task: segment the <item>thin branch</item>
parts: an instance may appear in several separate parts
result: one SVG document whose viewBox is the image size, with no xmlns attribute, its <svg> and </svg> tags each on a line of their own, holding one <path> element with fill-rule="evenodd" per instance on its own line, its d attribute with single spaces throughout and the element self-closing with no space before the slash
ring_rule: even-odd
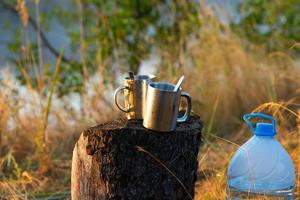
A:
<svg viewBox="0 0 300 200">
<path fill-rule="evenodd" d="M 39 35 L 42 41 L 45 46 L 52 54 L 58 58 L 60 57 L 60 53 L 56 50 L 46 37 L 44 33 L 40 30 L 35 20 L 29 15 L 28 18 L 30 24 Z M 6 3 L 2 0 L 0 0 L 0 4 L 1 4 L 3 8 L 7 9 L 13 13 L 13 14 L 18 15 L 18 12 L 15 7 L 12 6 L 7 3 Z M 67 58 L 64 56 L 62 56 L 61 59 L 62 62 L 67 63 L 76 63 L 78 62 L 72 59 Z"/>
</svg>

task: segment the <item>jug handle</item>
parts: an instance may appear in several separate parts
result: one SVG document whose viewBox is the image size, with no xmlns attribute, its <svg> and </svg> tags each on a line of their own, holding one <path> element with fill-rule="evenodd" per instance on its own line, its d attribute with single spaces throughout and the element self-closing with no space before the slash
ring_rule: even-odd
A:
<svg viewBox="0 0 300 200">
<path fill-rule="evenodd" d="M 257 117 L 258 117 L 270 120 L 272 121 L 272 124 L 274 128 L 274 132 L 276 133 L 276 120 L 271 116 L 261 113 L 253 113 L 249 114 L 245 114 L 243 117 L 243 119 L 246 123 L 252 132 L 256 131 L 255 130 L 251 122 L 250 123 L 250 118 Z"/>
</svg>

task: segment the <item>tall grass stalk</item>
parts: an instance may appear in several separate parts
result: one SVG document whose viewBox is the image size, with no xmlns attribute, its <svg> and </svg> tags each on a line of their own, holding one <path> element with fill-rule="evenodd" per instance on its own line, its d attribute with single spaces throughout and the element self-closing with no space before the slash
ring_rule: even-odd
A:
<svg viewBox="0 0 300 200">
<path fill-rule="evenodd" d="M 59 58 L 58 58 L 56 63 L 55 68 L 50 87 L 50 90 L 48 95 L 47 100 L 46 106 L 43 111 L 43 117 L 37 135 L 37 153 L 39 154 L 40 160 L 40 165 L 44 167 L 43 164 L 46 164 L 42 162 L 50 155 L 45 155 L 46 151 L 47 136 L 46 132 L 48 121 L 48 119 L 52 103 L 52 99 L 57 82 L 59 76 L 59 72 L 61 64 L 61 60 L 63 53 L 63 51 L 61 51 Z"/>
<path fill-rule="evenodd" d="M 219 103 L 219 96 L 217 96 L 214 103 L 212 110 L 211 115 L 209 119 L 207 127 L 205 132 L 206 134 L 204 136 L 204 140 L 210 139 L 207 137 L 209 137 L 212 131 L 214 123 L 215 123 L 215 116 Z"/>
</svg>

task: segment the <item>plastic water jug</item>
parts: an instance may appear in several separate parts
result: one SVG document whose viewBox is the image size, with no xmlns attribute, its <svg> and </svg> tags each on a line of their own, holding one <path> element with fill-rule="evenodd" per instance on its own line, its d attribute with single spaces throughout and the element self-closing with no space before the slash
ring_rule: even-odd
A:
<svg viewBox="0 0 300 200">
<path fill-rule="evenodd" d="M 293 199 L 295 180 L 295 173 L 293 163 L 290 157 L 286 151 L 276 139 L 275 137 L 276 133 L 276 122 L 273 117 L 259 113 L 255 113 L 251 114 L 247 114 L 242 117 L 254 134 L 246 143 L 241 146 L 230 161 L 227 173 L 227 184 L 226 199 L 231 199 L 235 200 L 244 199 L 275 199 L 277 200 L 282 199 L 289 200 Z M 273 123 L 256 123 L 255 129 L 250 120 L 253 117 L 258 117 L 270 120 Z"/>
</svg>

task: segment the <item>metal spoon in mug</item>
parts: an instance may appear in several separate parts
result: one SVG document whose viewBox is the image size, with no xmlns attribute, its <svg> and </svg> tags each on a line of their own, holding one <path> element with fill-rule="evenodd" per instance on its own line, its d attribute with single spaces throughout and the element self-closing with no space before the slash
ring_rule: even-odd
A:
<svg viewBox="0 0 300 200">
<path fill-rule="evenodd" d="M 182 83 L 184 79 L 184 78 L 183 74 L 178 81 L 173 91 L 176 92 L 178 90 Z"/>
</svg>

